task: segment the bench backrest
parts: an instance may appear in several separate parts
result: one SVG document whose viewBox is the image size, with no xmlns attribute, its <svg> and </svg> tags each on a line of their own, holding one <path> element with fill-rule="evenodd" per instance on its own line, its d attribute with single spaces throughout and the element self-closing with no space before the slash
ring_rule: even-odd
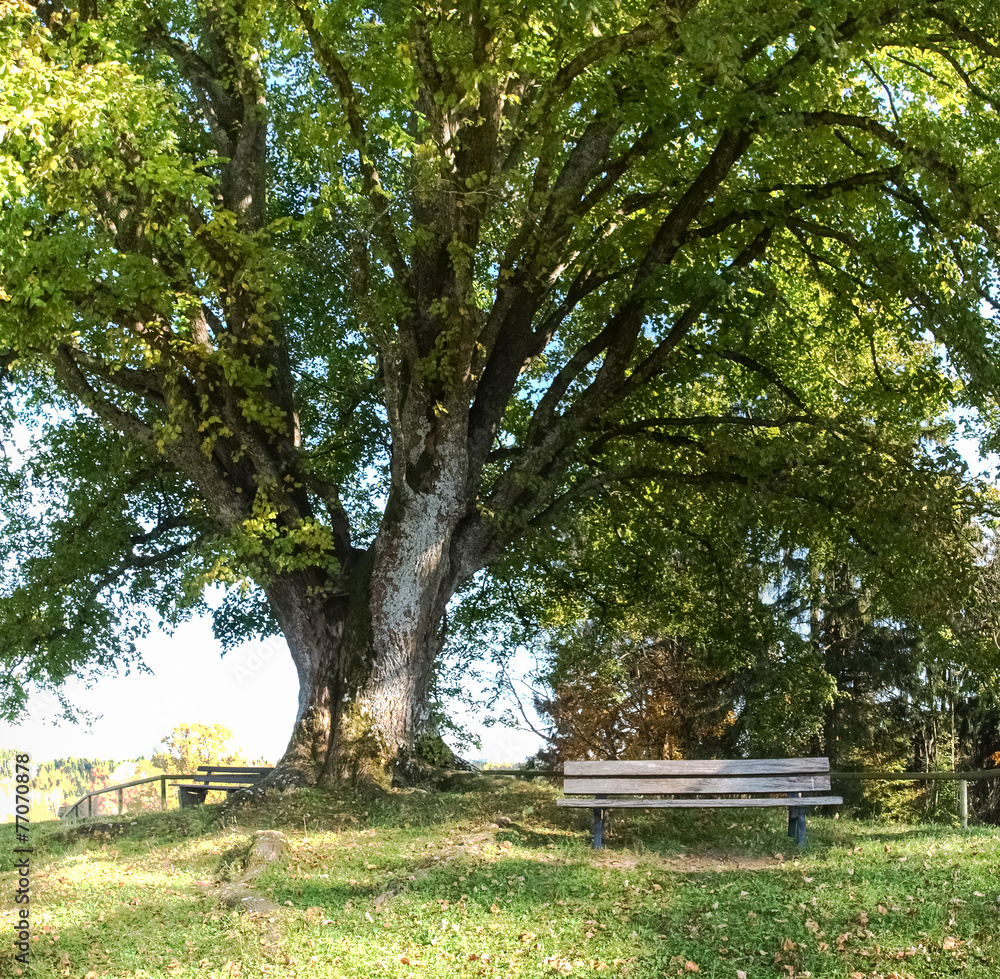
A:
<svg viewBox="0 0 1000 979">
<path fill-rule="evenodd" d="M 564 792 L 568 795 L 652 795 L 657 794 L 706 795 L 829 791 L 830 787 L 828 758 L 788 758 L 784 759 L 754 759 L 665 761 L 645 760 L 564 762 Z"/>
<path fill-rule="evenodd" d="M 270 767 L 249 767 L 233 766 L 211 765 L 205 765 L 197 767 L 197 772 L 224 774 L 245 775 L 252 777 L 259 777 L 269 773 L 274 769 Z"/>
</svg>

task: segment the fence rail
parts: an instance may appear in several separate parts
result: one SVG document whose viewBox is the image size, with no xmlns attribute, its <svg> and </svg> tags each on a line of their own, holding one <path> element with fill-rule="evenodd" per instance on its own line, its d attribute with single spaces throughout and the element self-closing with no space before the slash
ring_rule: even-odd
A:
<svg viewBox="0 0 1000 979">
<path fill-rule="evenodd" d="M 203 773 L 198 775 L 177 774 L 152 776 L 145 778 L 99 789 L 82 796 L 78 801 L 64 811 L 59 818 L 64 819 L 71 818 L 71 813 L 76 813 L 76 818 L 82 818 L 79 813 L 79 807 L 86 802 L 88 810 L 87 818 L 93 818 L 93 799 L 97 796 L 113 792 L 117 792 L 118 808 L 118 816 L 123 815 L 123 790 L 129 788 L 155 782 L 161 782 L 161 811 L 166 810 L 166 781 L 190 781 L 205 777 Z"/>
</svg>

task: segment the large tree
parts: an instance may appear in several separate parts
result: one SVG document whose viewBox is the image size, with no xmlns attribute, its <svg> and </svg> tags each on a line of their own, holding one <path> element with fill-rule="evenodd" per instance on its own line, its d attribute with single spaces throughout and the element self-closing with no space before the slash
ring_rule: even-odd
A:
<svg viewBox="0 0 1000 979">
<path fill-rule="evenodd" d="M 413 3 L 85 0 L 78 7 L 0 2 L 1 351 L 9 395 L 35 422 L 36 438 L 12 480 L 24 493 L 5 536 L 4 652 L 13 707 L 25 686 L 126 660 L 144 623 L 134 604 L 148 598 L 169 618 L 212 579 L 233 585 L 218 622 L 229 639 L 277 623 L 300 675 L 299 713 L 280 771 L 311 780 L 336 777 L 348 754 L 368 753 L 380 768 L 410 746 L 421 725 L 449 602 L 458 588 L 589 499 L 635 481 L 779 485 L 801 466 L 797 444 L 817 438 L 867 443 L 880 406 L 861 403 L 844 426 L 817 394 L 838 370 L 819 356 L 792 375 L 801 348 L 869 350 L 876 373 L 883 347 L 935 340 L 950 354 L 884 377 L 886 411 L 907 411 L 945 390 L 987 405 L 994 389 L 996 339 L 981 305 L 995 285 L 1000 35 L 989 1 L 772 2 Z M 750 439 L 758 450 L 753 467 L 727 466 L 727 446 Z M 667 466 L 643 461 L 648 442 L 677 447 Z"/>
</svg>

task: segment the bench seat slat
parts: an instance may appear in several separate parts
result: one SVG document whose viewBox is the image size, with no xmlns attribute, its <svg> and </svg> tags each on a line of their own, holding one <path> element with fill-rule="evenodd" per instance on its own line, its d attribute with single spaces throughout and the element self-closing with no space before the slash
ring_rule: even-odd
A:
<svg viewBox="0 0 1000 979">
<path fill-rule="evenodd" d="M 785 758 L 780 759 L 737 759 L 679 760 L 566 761 L 563 766 L 564 776 L 598 777 L 603 776 L 708 776 L 731 775 L 736 776 L 829 773 L 829 758 Z"/>
<path fill-rule="evenodd" d="M 836 805 L 841 805 L 843 801 L 842 797 L 828 796 L 804 796 L 800 798 L 714 798 L 705 796 L 694 799 L 558 799 L 556 805 L 563 806 L 594 809 L 619 808 L 635 808 L 639 809 L 662 808 L 731 808 L 754 807 L 790 807 Z"/>
<path fill-rule="evenodd" d="M 765 776 L 753 778 L 706 777 L 702 778 L 565 778 L 564 783 L 564 794 L 692 794 L 705 793 L 716 795 L 731 793 L 810 792 L 830 790 L 829 776 Z"/>
<path fill-rule="evenodd" d="M 233 792 L 254 787 L 268 774 L 273 771 L 273 767 L 207 765 L 198 766 L 197 772 L 189 783 L 177 784 L 179 805 L 183 808 L 204 803 L 209 792 L 225 792 L 228 800 Z"/>
</svg>

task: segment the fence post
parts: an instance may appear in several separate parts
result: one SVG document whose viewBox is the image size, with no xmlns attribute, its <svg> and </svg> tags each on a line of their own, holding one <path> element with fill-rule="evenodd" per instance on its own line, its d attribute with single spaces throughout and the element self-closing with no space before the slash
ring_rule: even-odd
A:
<svg viewBox="0 0 1000 979">
<path fill-rule="evenodd" d="M 958 811 L 961 829 L 968 829 L 968 809 L 967 786 L 967 781 L 961 778 L 958 785 Z"/>
<path fill-rule="evenodd" d="M 166 810 L 166 775 L 161 776 L 161 812 Z"/>
<path fill-rule="evenodd" d="M 91 793 L 88 797 L 88 818 L 93 818 L 93 796 Z"/>
<path fill-rule="evenodd" d="M 118 803 L 118 812 L 119 818 L 123 813 L 123 789 L 119 787 L 117 791 Z"/>
</svg>

